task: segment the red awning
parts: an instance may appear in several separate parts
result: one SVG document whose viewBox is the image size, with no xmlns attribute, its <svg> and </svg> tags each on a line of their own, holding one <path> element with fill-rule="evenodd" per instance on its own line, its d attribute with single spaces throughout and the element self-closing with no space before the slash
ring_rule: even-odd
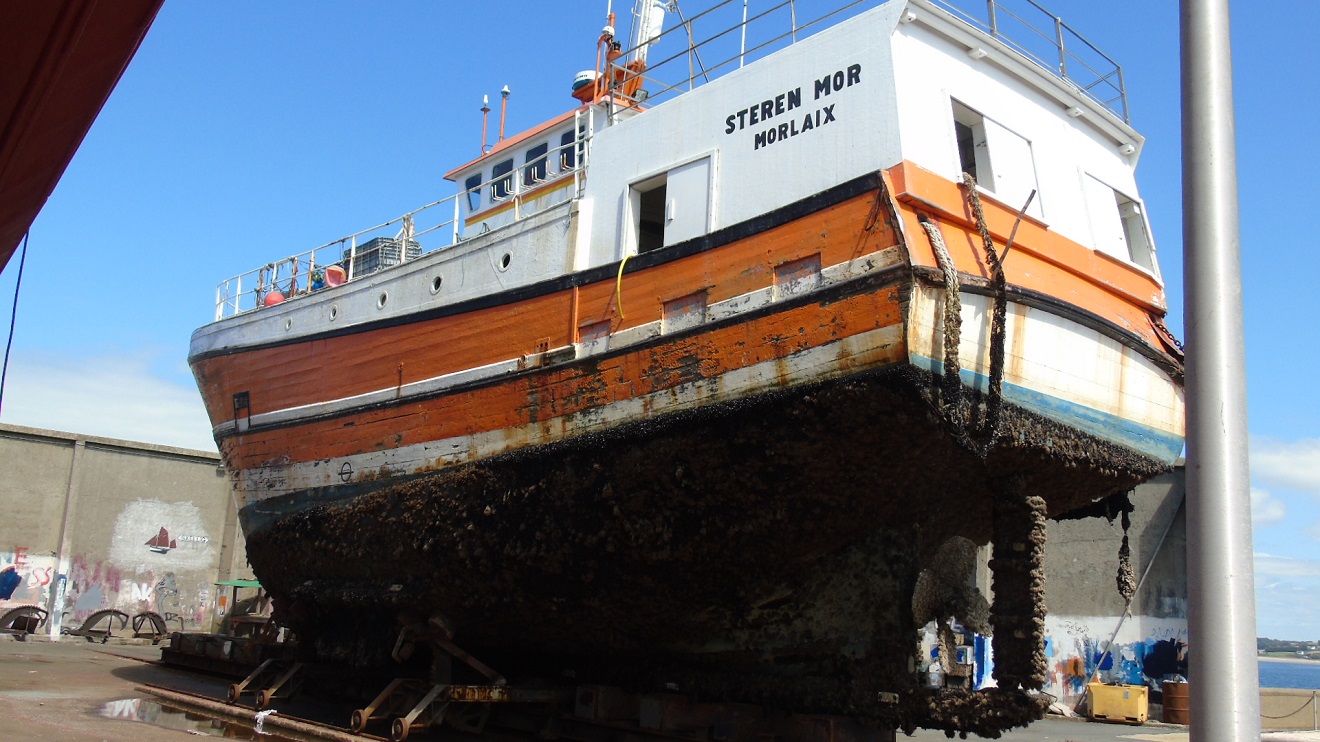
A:
<svg viewBox="0 0 1320 742">
<path fill-rule="evenodd" d="M 6 264 L 54 188 L 148 30 L 164 0 L 41 0 L 7 3 L 0 24 L 0 269 Z"/>
</svg>

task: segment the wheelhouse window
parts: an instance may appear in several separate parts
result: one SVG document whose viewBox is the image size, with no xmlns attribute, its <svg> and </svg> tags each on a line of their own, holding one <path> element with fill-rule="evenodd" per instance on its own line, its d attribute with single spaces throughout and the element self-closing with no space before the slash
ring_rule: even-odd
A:
<svg viewBox="0 0 1320 742">
<path fill-rule="evenodd" d="M 1152 271 L 1155 270 L 1154 252 L 1142 206 L 1139 202 L 1088 174 L 1084 180 L 1085 195 L 1096 249 L 1118 258 L 1128 261 Z"/>
<path fill-rule="evenodd" d="M 469 211 L 475 211 L 480 208 L 481 200 L 481 194 L 482 176 L 480 172 L 471 176 L 464 181 L 464 186 L 466 193 L 468 207 Z"/>
<path fill-rule="evenodd" d="M 513 178 L 511 174 L 515 162 L 511 158 L 493 165 L 491 176 L 491 196 L 493 200 L 505 200 L 511 195 L 513 187 Z"/>
<path fill-rule="evenodd" d="M 574 132 L 570 130 L 564 133 L 560 139 L 559 158 L 560 171 L 568 171 L 577 167 L 577 157 L 576 148 L 573 146 L 575 141 Z"/>
<path fill-rule="evenodd" d="M 530 186 L 542 182 L 547 178 L 548 143 L 543 143 L 529 149 L 526 154 L 525 161 L 526 165 L 523 172 L 523 185 Z"/>
</svg>

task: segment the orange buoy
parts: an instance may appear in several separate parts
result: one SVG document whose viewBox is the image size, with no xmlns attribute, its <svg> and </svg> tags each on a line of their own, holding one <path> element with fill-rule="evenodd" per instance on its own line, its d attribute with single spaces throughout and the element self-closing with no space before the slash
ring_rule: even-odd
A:
<svg viewBox="0 0 1320 742">
<path fill-rule="evenodd" d="M 325 268 L 325 282 L 327 286 L 333 287 L 343 284 L 347 278 L 344 268 L 338 265 L 332 265 Z"/>
<path fill-rule="evenodd" d="M 263 302 L 266 307 L 274 306 L 284 302 L 286 297 L 278 290 L 273 290 L 265 295 Z"/>
</svg>

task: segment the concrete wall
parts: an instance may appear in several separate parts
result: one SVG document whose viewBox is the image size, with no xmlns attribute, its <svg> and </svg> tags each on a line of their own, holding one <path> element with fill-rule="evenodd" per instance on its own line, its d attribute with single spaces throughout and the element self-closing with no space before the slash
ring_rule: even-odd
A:
<svg viewBox="0 0 1320 742">
<path fill-rule="evenodd" d="M 1260 717 L 1262 730 L 1275 731 L 1320 730 L 1320 691 L 1296 689 L 1260 688 Z"/>
<path fill-rule="evenodd" d="M 132 615 L 147 610 L 163 614 L 171 628 L 209 630 L 214 616 L 228 608 L 229 594 L 214 587 L 216 581 L 250 576 L 228 479 L 215 453 L 0 424 L 0 458 L 7 470 L 0 484 L 0 597 L 0 612 L 21 604 L 39 605 L 51 611 L 50 634 L 58 636 L 61 628 L 76 628 L 94 611 L 113 607 Z M 148 544 L 163 533 L 161 545 Z"/>
<path fill-rule="evenodd" d="M 1150 569 L 1131 606 L 1129 615 L 1124 620 L 1124 601 L 1117 589 L 1118 554 L 1123 535 L 1120 520 L 1089 519 L 1049 523 L 1046 554 L 1047 656 L 1050 671 L 1046 691 L 1071 704 L 1084 692 L 1087 679 L 1098 669 L 1099 681 L 1147 685 L 1151 691 L 1151 703 L 1160 703 L 1160 680 L 1167 674 L 1187 675 L 1187 609 L 1185 487 L 1182 467 L 1137 488 L 1131 498 L 1134 507 L 1129 534 L 1132 567 L 1138 580 Z M 1105 655 L 1112 635 L 1113 651 Z"/>
</svg>

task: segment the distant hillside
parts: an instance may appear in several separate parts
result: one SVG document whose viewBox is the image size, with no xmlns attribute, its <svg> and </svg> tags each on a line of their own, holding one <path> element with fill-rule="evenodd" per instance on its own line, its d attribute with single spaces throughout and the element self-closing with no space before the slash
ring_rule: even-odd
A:
<svg viewBox="0 0 1320 742">
<path fill-rule="evenodd" d="M 1312 641 L 1280 640 L 1268 638 L 1257 638 L 1257 644 L 1258 652 L 1270 654 L 1276 653 L 1314 657 L 1320 656 L 1320 642 Z"/>
</svg>

